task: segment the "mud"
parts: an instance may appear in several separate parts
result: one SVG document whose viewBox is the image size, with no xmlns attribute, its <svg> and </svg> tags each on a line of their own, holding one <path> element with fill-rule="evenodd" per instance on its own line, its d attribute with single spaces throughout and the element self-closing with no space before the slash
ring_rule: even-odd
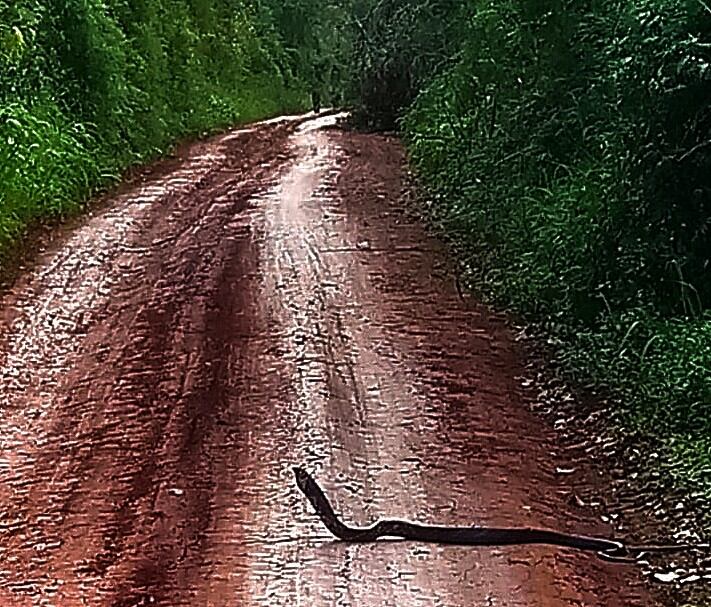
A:
<svg viewBox="0 0 711 607">
<path fill-rule="evenodd" d="M 365 524 L 385 515 L 430 523 L 547 527 L 575 533 L 610 535 L 613 530 L 573 497 L 587 488 L 558 452 L 555 432 L 530 411 L 521 378 L 525 363 L 503 318 L 459 297 L 444 249 L 403 206 L 403 155 L 396 140 L 329 129 L 330 119 L 259 124 L 188 148 L 179 162 L 125 192 L 50 247 L 3 298 L 0 347 L 0 604 L 24 606 L 235 606 L 318 605 L 647 606 L 656 604 L 635 567 L 607 564 L 590 555 L 546 547 L 464 548 L 389 542 L 353 546 L 332 541 L 293 484 L 290 466 L 302 463 L 317 477 L 348 521 Z M 595 462 L 574 462 L 595 476 Z"/>
</svg>

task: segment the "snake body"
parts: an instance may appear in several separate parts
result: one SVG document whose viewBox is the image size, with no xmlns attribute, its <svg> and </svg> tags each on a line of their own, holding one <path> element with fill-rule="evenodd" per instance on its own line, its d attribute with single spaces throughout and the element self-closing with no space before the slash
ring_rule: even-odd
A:
<svg viewBox="0 0 711 607">
<path fill-rule="evenodd" d="M 324 492 L 313 478 L 302 467 L 293 468 L 298 487 L 311 503 L 320 519 L 332 534 L 338 539 L 349 542 L 371 542 L 379 539 L 392 537 L 407 540 L 455 545 L 494 546 L 532 544 L 545 544 L 596 552 L 609 559 L 624 558 L 628 555 L 628 551 L 622 543 L 608 539 L 563 533 L 554 531 L 527 528 L 467 527 L 433 526 L 423 525 L 401 520 L 382 520 L 369 527 L 351 527 L 345 524 L 339 519 Z"/>
</svg>

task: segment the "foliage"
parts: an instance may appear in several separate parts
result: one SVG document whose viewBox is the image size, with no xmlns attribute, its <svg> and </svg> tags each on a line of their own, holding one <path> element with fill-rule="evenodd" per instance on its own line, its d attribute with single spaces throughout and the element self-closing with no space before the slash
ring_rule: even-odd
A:
<svg viewBox="0 0 711 607">
<path fill-rule="evenodd" d="M 430 191 L 432 213 L 459 244 L 470 280 L 499 301 L 545 323 L 573 375 L 615 389 L 625 423 L 662 439 L 674 453 L 684 453 L 691 468 L 708 470 L 708 438 L 711 434 L 711 273 L 711 9 L 700 0 L 549 0 L 477 0 L 443 12 L 443 23 L 432 20 L 432 30 L 451 33 L 432 40 L 418 38 L 407 19 L 379 19 L 389 40 L 370 63 L 360 60 L 365 112 L 389 114 L 380 124 L 399 119 L 414 167 Z M 412 58 L 424 57 L 422 67 L 407 71 L 406 83 L 379 78 L 386 66 L 419 65 Z M 417 0 L 409 9 L 414 16 L 447 4 L 436 0 Z M 383 0 L 373 10 L 383 15 L 404 5 L 397 0 Z"/>
<path fill-rule="evenodd" d="M 462 18 L 467 12 L 467 4 L 454 0 L 435 0 L 415 2 L 408 0 L 385 0 L 376 2 L 355 2 L 351 12 L 352 44 L 351 86 L 350 97 L 356 102 L 357 116 L 362 124 L 377 128 L 394 129 L 398 117 L 414 100 L 419 90 L 431 80 L 433 74 L 445 69 L 456 58 L 457 42 L 464 34 Z"/>
<path fill-rule="evenodd" d="M 282 2 L 275 2 L 270 11 L 280 35 L 286 54 L 290 61 L 290 70 L 299 74 L 308 82 L 309 88 L 313 91 L 318 91 L 325 102 L 340 104 L 351 51 L 351 36 L 347 25 L 350 7 L 348 2 L 331 2 L 323 0 L 286 0 Z"/>
</svg>

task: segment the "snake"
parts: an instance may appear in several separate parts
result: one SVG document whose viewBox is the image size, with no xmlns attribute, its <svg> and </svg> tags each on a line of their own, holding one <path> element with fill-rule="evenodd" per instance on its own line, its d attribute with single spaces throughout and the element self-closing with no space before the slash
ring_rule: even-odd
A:
<svg viewBox="0 0 711 607">
<path fill-rule="evenodd" d="M 482 546 L 504 546 L 542 544 L 593 552 L 605 560 L 616 562 L 634 562 L 643 552 L 674 552 L 693 549 L 709 549 L 709 544 L 683 545 L 627 546 L 623 543 L 615 540 L 534 528 L 505 528 L 501 527 L 425 525 L 397 519 L 381 520 L 367 527 L 356 527 L 348 526 L 340 520 L 324 492 L 312 476 L 301 466 L 292 467 L 297 486 L 311 504 L 319 518 L 333 536 L 342 541 L 353 543 L 373 542 L 383 538 L 398 538 L 402 540 L 453 545 Z"/>
</svg>

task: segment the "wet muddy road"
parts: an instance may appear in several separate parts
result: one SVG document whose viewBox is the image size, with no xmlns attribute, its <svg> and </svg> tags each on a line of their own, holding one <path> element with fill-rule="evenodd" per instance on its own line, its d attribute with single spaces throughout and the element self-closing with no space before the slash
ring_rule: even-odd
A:
<svg viewBox="0 0 711 607">
<path fill-rule="evenodd" d="M 585 476 L 560 474 L 567 464 L 556 457 L 555 434 L 527 408 L 521 361 L 505 324 L 487 309 L 459 299 L 444 252 L 400 201 L 403 157 L 396 141 L 324 128 L 329 122 L 288 120 L 255 126 L 188 147 L 177 161 L 159 166 L 139 185 L 128 188 L 52 246 L 3 298 L 0 337 L 0 600 L 2 606 L 392 606 L 653 606 L 636 569 L 603 563 L 591 555 L 545 547 L 463 548 L 391 542 L 351 546 L 331 540 L 294 486 L 290 466 L 304 463 L 326 489 L 348 521 L 365 524 L 386 515 L 433 523 L 544 527 L 579 533 L 609 534 L 609 530 L 571 499 Z"/>
</svg>

